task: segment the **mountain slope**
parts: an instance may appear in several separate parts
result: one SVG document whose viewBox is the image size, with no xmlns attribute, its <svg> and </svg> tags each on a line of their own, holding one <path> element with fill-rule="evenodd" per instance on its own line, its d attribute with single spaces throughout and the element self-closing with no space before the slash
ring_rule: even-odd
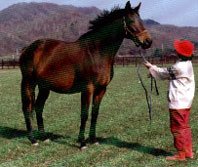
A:
<svg viewBox="0 0 198 167">
<path fill-rule="evenodd" d="M 72 6 L 64 5 L 60 5 L 49 3 L 20 3 L 11 6 L 1 11 L 0 12 L 0 56 L 4 56 L 14 54 L 16 50 L 19 50 L 25 46 L 29 45 L 33 41 L 40 38 L 51 38 L 68 41 L 72 41 L 76 40 L 79 36 L 88 31 L 89 21 L 94 19 L 102 11 L 94 7 L 85 8 L 81 8 Z M 171 47 L 172 41 L 176 38 L 187 38 L 193 41 L 197 42 L 197 36 L 198 28 L 192 27 L 178 27 L 170 25 L 162 25 L 152 20 L 149 19 L 144 21 L 153 38 L 153 48 L 157 47 L 161 47 L 162 44 L 167 47 Z M 134 50 L 138 50 L 130 40 L 124 40 L 123 44 L 120 50 L 119 49 L 120 54 L 126 54 Z"/>
<path fill-rule="evenodd" d="M 39 38 L 53 38 L 63 40 L 71 41 L 75 39 L 79 36 L 86 32 L 88 28 L 88 22 L 101 12 L 100 10 L 94 7 L 90 8 L 78 8 L 71 6 L 62 6 L 54 4 L 46 3 L 22 3 L 13 5 L 6 9 L 0 12 L 0 47 L 0 51 L 1 55 L 5 55 L 9 54 L 14 53 L 16 49 L 19 49 L 27 45 L 33 41 Z"/>
</svg>

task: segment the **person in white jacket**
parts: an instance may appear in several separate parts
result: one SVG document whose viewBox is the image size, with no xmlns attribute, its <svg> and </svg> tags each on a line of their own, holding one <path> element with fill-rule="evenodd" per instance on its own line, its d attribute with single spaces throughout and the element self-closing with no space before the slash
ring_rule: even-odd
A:
<svg viewBox="0 0 198 167">
<path fill-rule="evenodd" d="M 189 123 L 189 119 L 191 107 L 193 101 L 195 90 L 195 85 L 193 68 L 191 60 L 192 60 L 192 56 L 194 51 L 194 45 L 191 41 L 187 40 L 174 40 L 174 48 L 179 59 L 175 64 L 168 68 L 161 68 L 148 62 L 143 63 L 149 70 L 151 76 L 157 79 L 169 80 L 168 100 L 169 104 L 170 122 L 170 129 L 174 139 L 174 145 L 177 151 L 176 155 L 166 157 L 167 160 L 186 160 L 186 158 L 193 158 L 192 141 L 191 128 Z"/>
</svg>

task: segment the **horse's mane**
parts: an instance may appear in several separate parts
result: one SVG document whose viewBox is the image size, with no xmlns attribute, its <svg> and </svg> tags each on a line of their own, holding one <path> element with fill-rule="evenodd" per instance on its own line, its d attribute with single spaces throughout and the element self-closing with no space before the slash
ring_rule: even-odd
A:
<svg viewBox="0 0 198 167">
<path fill-rule="evenodd" d="M 110 23 L 116 19 L 122 17 L 124 14 L 124 9 L 121 9 L 117 6 L 118 7 L 114 7 L 110 12 L 106 10 L 102 11 L 104 12 L 102 13 L 101 14 L 97 16 L 97 18 L 89 22 L 92 25 L 89 28 L 89 30 L 94 30 L 102 27 Z"/>
</svg>

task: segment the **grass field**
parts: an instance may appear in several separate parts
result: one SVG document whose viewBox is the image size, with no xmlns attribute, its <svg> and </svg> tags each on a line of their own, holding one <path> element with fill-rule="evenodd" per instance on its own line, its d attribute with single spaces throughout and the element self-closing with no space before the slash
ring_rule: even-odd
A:
<svg viewBox="0 0 198 167">
<path fill-rule="evenodd" d="M 70 95 L 64 95 L 52 93 L 46 103 L 44 112 L 45 128 L 49 135 L 52 141 L 49 143 L 44 143 L 40 142 L 38 147 L 31 146 L 26 136 L 26 131 L 23 116 L 21 109 L 20 92 L 20 81 L 21 77 L 18 69 L 12 70 L 6 70 L 0 71 L 0 166 L 21 167 L 43 167 L 47 166 L 56 167 L 66 166 L 70 167 L 79 166 L 98 166 L 108 167 L 113 166 L 149 167 L 155 167 L 176 166 L 183 167 L 198 166 L 198 125 L 197 127 L 198 113 L 197 109 L 198 107 L 198 89 L 196 86 L 196 94 L 193 105 L 191 117 L 191 123 L 193 135 L 194 150 L 196 154 L 194 160 L 189 160 L 185 162 L 167 162 L 164 157 L 175 151 L 172 138 L 169 129 L 169 118 L 166 99 L 167 82 L 158 82 L 160 96 L 157 96 L 153 93 L 152 99 L 153 103 L 153 118 L 150 126 L 144 91 L 138 81 L 135 66 L 129 66 L 127 67 L 116 67 L 114 78 L 108 87 L 107 92 L 102 102 L 97 127 L 97 136 L 99 137 L 100 145 L 88 145 L 88 150 L 80 151 L 76 142 L 79 130 L 80 120 L 80 94 Z M 143 67 L 140 72 L 145 73 L 142 77 L 146 79 L 144 81 L 148 88 L 150 83 L 146 76 L 146 71 Z M 196 78 L 198 84 L 198 66 L 194 67 Z M 88 120 L 86 135 L 87 137 L 89 130 L 89 122 Z M 36 119 L 34 119 L 34 125 L 36 129 Z"/>
</svg>

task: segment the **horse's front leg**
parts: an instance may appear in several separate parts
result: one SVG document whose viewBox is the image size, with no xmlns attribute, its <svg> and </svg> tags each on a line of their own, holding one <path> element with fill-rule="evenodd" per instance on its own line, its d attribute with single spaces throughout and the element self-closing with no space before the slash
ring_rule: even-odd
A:
<svg viewBox="0 0 198 167">
<path fill-rule="evenodd" d="M 94 144 L 98 143 L 96 137 L 96 127 L 97 119 L 99 111 L 100 104 L 104 95 L 106 91 L 106 87 L 102 87 L 97 89 L 96 89 L 93 95 L 93 103 L 92 107 L 91 122 L 90 130 L 89 134 L 89 138 L 91 143 L 96 143 Z"/>
<path fill-rule="evenodd" d="M 79 135 L 78 140 L 80 143 L 80 148 L 82 149 L 86 148 L 86 147 L 85 134 L 84 136 L 85 132 L 86 122 L 88 118 L 88 112 L 90 104 L 92 93 L 89 91 L 85 91 L 81 93 L 81 123 Z"/>
</svg>

